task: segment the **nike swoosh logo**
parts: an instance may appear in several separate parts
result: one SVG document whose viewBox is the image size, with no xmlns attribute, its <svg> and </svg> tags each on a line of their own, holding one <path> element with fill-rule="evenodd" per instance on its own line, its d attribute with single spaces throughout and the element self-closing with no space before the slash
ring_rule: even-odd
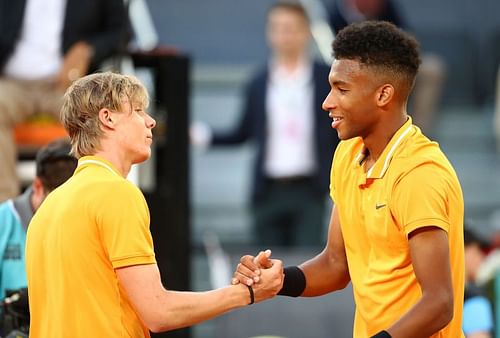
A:
<svg viewBox="0 0 500 338">
<path fill-rule="evenodd" d="M 376 204 L 375 208 L 378 210 L 379 209 L 386 206 L 386 204 Z"/>
</svg>

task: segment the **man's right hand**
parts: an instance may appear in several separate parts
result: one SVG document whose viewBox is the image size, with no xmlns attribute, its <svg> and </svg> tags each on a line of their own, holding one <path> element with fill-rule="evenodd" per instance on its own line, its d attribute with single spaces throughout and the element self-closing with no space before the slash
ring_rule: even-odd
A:
<svg viewBox="0 0 500 338">
<path fill-rule="evenodd" d="M 241 257 L 238 265 L 236 270 L 233 275 L 232 284 L 234 285 L 240 283 L 250 286 L 260 281 L 262 272 L 261 269 L 267 269 L 272 268 L 275 262 L 279 262 L 282 269 L 282 262 L 278 260 L 274 260 L 270 259 L 271 253 L 270 249 L 264 251 L 260 251 L 257 256 L 246 255 Z"/>
<path fill-rule="evenodd" d="M 267 258 L 269 268 L 262 269 L 259 278 L 259 282 L 252 285 L 249 287 L 253 288 L 254 295 L 254 299 L 255 303 L 274 297 L 282 289 L 283 285 L 284 278 L 283 265 L 280 260 L 271 259 Z"/>
</svg>

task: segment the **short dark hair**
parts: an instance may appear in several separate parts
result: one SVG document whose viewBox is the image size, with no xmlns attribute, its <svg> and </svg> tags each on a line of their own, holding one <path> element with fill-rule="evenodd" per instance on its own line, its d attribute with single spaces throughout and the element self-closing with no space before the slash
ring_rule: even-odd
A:
<svg viewBox="0 0 500 338">
<path fill-rule="evenodd" d="M 40 179 L 45 190 L 49 192 L 53 190 L 70 178 L 77 166 L 77 159 L 70 154 L 71 150 L 71 146 L 68 140 L 64 139 L 60 139 L 50 143 L 46 146 L 38 151 L 36 157 L 36 176 Z"/>
<path fill-rule="evenodd" d="M 305 8 L 299 2 L 295 1 L 288 0 L 288 1 L 283 0 L 275 3 L 269 7 L 268 11 L 268 15 L 273 11 L 277 9 L 283 9 L 288 10 L 292 12 L 294 12 L 304 18 L 305 21 L 309 24 L 310 20 L 307 12 Z"/>
<path fill-rule="evenodd" d="M 365 65 L 370 67 L 379 68 L 403 76 L 408 80 L 409 90 L 413 85 L 421 60 L 419 54 L 419 45 L 415 38 L 397 27 L 393 24 L 385 21 L 363 21 L 365 22 L 351 24 L 340 31 L 333 42 L 333 57 L 338 60 L 343 59 L 356 60 Z"/>
</svg>

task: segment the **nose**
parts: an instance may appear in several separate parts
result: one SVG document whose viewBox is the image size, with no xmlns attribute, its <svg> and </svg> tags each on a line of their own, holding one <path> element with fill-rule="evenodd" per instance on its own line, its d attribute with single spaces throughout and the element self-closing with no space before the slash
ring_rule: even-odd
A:
<svg viewBox="0 0 500 338">
<path fill-rule="evenodd" d="M 149 129 L 153 129 L 156 125 L 156 121 L 152 116 L 148 114 L 146 118 L 146 124 Z"/>
<path fill-rule="evenodd" d="M 327 96 L 324 100 L 322 104 L 322 109 L 328 112 L 336 108 L 336 106 L 334 102 L 332 90 L 331 89 Z"/>
</svg>

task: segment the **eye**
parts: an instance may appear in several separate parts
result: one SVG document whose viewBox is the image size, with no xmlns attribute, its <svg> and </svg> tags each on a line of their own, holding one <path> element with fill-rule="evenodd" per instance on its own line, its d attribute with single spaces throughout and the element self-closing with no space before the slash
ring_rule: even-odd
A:
<svg viewBox="0 0 500 338">
<path fill-rule="evenodd" d="M 343 88 L 337 87 L 337 90 L 342 94 L 344 94 L 348 92 L 348 90 Z"/>
</svg>

